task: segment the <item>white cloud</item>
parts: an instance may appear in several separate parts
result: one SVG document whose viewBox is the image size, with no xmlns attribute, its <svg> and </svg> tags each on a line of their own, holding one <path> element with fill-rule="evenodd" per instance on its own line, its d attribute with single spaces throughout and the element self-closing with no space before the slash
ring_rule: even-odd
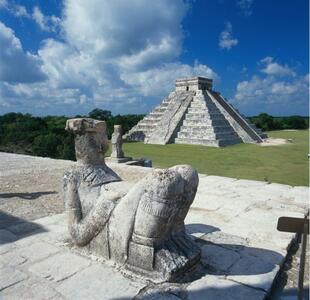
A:
<svg viewBox="0 0 310 300">
<path fill-rule="evenodd" d="M 140 113 L 148 111 L 155 101 L 160 101 L 162 97 L 172 90 L 176 78 L 197 75 L 218 78 L 214 71 L 206 65 L 196 62 L 192 65 L 182 64 L 178 59 L 182 51 L 183 33 L 181 23 L 188 9 L 187 4 L 181 0 L 170 0 L 144 1 L 140 0 L 124 1 L 120 0 L 108 1 L 94 0 L 90 1 L 76 0 L 66 0 L 63 7 L 61 24 L 62 40 L 49 39 L 42 41 L 36 57 L 42 64 L 42 70 L 48 79 L 44 82 L 33 83 L 31 86 L 23 83 L 3 83 L 2 106 L 10 104 L 16 107 L 18 101 L 24 102 L 23 107 L 35 108 L 42 113 L 52 112 L 69 114 L 75 112 L 86 112 L 97 106 L 112 110 L 115 113 Z M 34 15 L 39 26 L 44 30 L 51 30 L 50 24 L 39 8 L 34 8 Z"/>
<path fill-rule="evenodd" d="M 137 88 L 137 90 L 145 96 L 162 96 L 173 90 L 176 77 L 176 73 L 178 78 L 183 78 L 197 76 L 203 76 L 217 80 L 219 79 L 218 75 L 210 68 L 197 62 L 195 62 L 193 67 L 189 65 L 185 64 L 177 63 L 170 63 L 162 65 L 157 68 L 153 68 L 143 72 L 131 73 L 125 73 L 120 76 L 127 84 Z"/>
<path fill-rule="evenodd" d="M 273 57 L 266 57 L 260 61 L 264 66 L 264 68 L 260 70 L 262 72 L 269 75 L 282 76 L 294 76 L 296 75 L 294 71 L 286 65 L 283 66 L 275 62 L 274 61 Z"/>
<path fill-rule="evenodd" d="M 60 25 L 61 19 L 53 15 L 49 16 L 44 15 L 38 6 L 35 6 L 33 9 L 32 17 L 35 22 L 37 23 L 41 30 L 46 31 L 51 31 L 56 32 L 58 29 Z"/>
<path fill-rule="evenodd" d="M 0 21 L 0 45 L 1 43 L 0 52 L 0 80 L 8 82 L 30 82 L 28 83 L 44 80 L 46 77 L 41 68 L 42 63 L 39 57 L 24 51 L 21 44 L 20 40 L 16 37 L 12 29 L 8 28 Z"/>
<path fill-rule="evenodd" d="M 0 0 L 0 9 L 3 8 L 7 8 L 8 5 L 8 1 L 6 0 Z"/>
<path fill-rule="evenodd" d="M 295 76 L 283 78 L 283 75 L 292 75 L 292 72 L 288 72 L 287 70 L 291 70 L 288 66 L 280 68 L 273 68 L 267 69 L 271 72 L 263 72 L 265 76 L 254 75 L 250 80 L 239 82 L 237 85 L 235 96 L 233 101 L 239 108 L 251 115 L 257 114 L 261 112 L 268 112 L 275 115 L 290 115 L 294 114 L 307 115 L 306 107 L 308 107 L 309 75 L 301 75 L 297 76 L 294 72 Z M 260 61 L 269 66 L 273 64 L 273 58 L 268 57 Z"/>
<path fill-rule="evenodd" d="M 236 3 L 237 7 L 239 8 L 241 13 L 245 16 L 247 17 L 251 16 L 253 11 L 252 10 L 252 6 L 254 2 L 254 0 L 237 0 Z"/>
<path fill-rule="evenodd" d="M 222 49 L 230 50 L 232 47 L 237 45 L 238 44 L 238 40 L 232 36 L 232 26 L 230 22 L 226 22 L 225 29 L 220 33 L 219 42 L 219 47 Z"/>
</svg>

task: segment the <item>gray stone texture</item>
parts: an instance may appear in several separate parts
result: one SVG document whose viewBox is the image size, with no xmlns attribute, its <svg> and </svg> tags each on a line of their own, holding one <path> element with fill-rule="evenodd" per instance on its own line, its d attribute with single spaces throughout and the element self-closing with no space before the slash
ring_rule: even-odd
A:
<svg viewBox="0 0 310 300">
<path fill-rule="evenodd" d="M 57 288 L 57 290 L 68 299 L 91 299 L 96 300 L 127 299 L 131 299 L 138 293 L 140 289 L 144 287 L 144 284 L 138 283 L 126 278 L 116 271 L 108 267 L 100 265 L 94 265 L 63 281 Z"/>
<path fill-rule="evenodd" d="M 164 101 L 128 132 L 123 137 L 128 140 L 141 141 L 151 144 L 163 144 L 172 143 L 195 144 L 218 147 L 226 146 L 242 142 L 249 143 L 262 142 L 267 135 L 250 123 L 236 110 L 218 93 L 212 90 L 212 80 L 200 77 L 176 80 L 176 90 L 163 100 Z"/>
<path fill-rule="evenodd" d="M 0 291 L 17 283 L 27 278 L 27 275 L 24 273 L 12 267 L 5 267 L 0 269 Z"/>
<path fill-rule="evenodd" d="M 64 178 L 64 199 L 68 223 L 69 233 L 74 244 L 80 247 L 86 247 L 91 253 L 125 266 L 133 272 L 145 276 L 154 281 L 165 281 L 174 279 L 190 269 L 199 262 L 200 250 L 193 240 L 188 237 L 184 227 L 184 220 L 197 191 L 198 181 L 198 173 L 189 166 L 177 166 L 164 170 L 154 170 L 147 176 L 132 187 L 129 183 L 122 181 L 118 175 L 106 166 L 103 156 L 106 150 L 107 136 L 104 122 L 90 119 L 72 119 L 67 121 L 66 128 L 76 134 L 75 142 L 78 164 L 74 169 L 65 173 Z"/>
<path fill-rule="evenodd" d="M 114 299 L 151 299 L 248 299 L 263 300 L 274 281 L 278 268 L 282 267 L 290 245 L 294 239 L 294 234 L 287 234 L 276 231 L 276 220 L 281 216 L 288 215 L 302 217 L 308 205 L 309 187 L 298 187 L 254 181 L 215 176 L 199 175 L 199 184 L 195 199 L 185 220 L 186 230 L 202 249 L 202 264 L 189 276 L 183 276 L 180 283 L 153 284 L 131 273 L 128 269 L 111 264 L 111 260 L 107 261 L 90 256 L 81 248 L 73 247 L 65 234 L 67 221 L 64 214 L 49 216 L 31 222 L 41 229 L 32 231 L 24 235 L 11 235 L 9 227 L 2 233 L 6 242 L 0 246 L 10 247 L 0 255 L 0 299 L 74 299 L 78 298 L 89 299 L 103 298 Z M 30 167 L 51 171 L 76 165 L 72 162 L 0 153 L 1 174 L 10 174 L 18 179 L 18 173 Z M 70 249 L 70 255 L 81 255 L 90 264 L 59 281 L 50 280 L 30 271 L 33 265 L 41 264 L 41 272 L 45 271 L 45 262 L 63 254 L 67 254 Z M 120 177 L 131 180 L 127 187 L 117 189 L 121 191 L 131 190 L 137 182 L 153 172 L 153 169 L 121 165 L 110 164 Z M 292 262 L 293 268 L 288 272 L 288 289 L 282 297 L 292 296 L 292 291 L 296 291 L 299 257 L 299 252 Z M 123 213 L 135 206 L 129 199 L 122 209 Z M 306 267 L 305 287 L 309 285 L 309 268 Z M 41 255 L 40 247 L 49 248 L 49 245 L 56 247 L 56 251 L 43 250 Z M 39 260 L 29 255 L 30 251 L 36 252 L 41 256 Z M 106 193 L 110 193 L 113 188 L 106 185 Z M 223 253 L 221 265 L 217 251 Z M 30 259 L 23 262 L 23 252 Z M 45 170 L 40 176 L 51 176 Z M 285 262 L 284 267 L 289 269 L 290 262 Z M 120 230 L 123 224 L 119 221 Z M 33 173 L 27 173 L 29 177 Z M 33 216 L 37 216 L 36 210 Z"/>
<path fill-rule="evenodd" d="M 68 253 L 61 253 L 50 257 L 40 262 L 34 264 L 28 269 L 34 274 L 43 278 L 47 278 L 49 280 L 56 281 L 60 281 L 71 276 L 81 270 L 89 266 L 91 262 L 85 258 L 79 256 L 79 255 Z"/>
</svg>

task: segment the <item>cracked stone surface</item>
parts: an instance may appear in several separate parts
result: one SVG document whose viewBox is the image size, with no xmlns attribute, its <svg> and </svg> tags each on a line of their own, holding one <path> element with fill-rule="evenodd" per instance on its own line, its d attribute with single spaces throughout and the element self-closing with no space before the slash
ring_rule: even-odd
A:
<svg viewBox="0 0 310 300">
<path fill-rule="evenodd" d="M 59 204 L 58 195 L 48 195 L 50 203 L 45 209 L 36 204 L 40 197 L 31 200 L 21 198 L 15 195 L 23 191 L 23 180 L 19 181 L 19 187 L 10 186 L 10 180 L 13 175 L 17 183 L 18 175 L 27 173 L 28 178 L 25 182 L 27 193 L 32 193 L 40 187 L 40 181 L 47 182 L 46 176 L 58 174 L 73 163 L 69 162 L 0 153 L 0 181 L 1 193 L 6 193 L 7 198 L 1 198 L 0 205 L 1 220 L 0 235 L 0 299 L 134 299 L 186 300 L 199 299 L 263 299 L 269 293 L 275 278 L 287 255 L 287 249 L 294 238 L 293 234 L 281 233 L 276 230 L 277 219 L 281 216 L 291 216 L 302 217 L 307 206 L 309 187 L 292 187 L 284 185 L 214 176 L 201 175 L 197 195 L 186 219 L 186 228 L 202 249 L 202 258 L 200 266 L 192 273 L 186 275 L 180 282 L 154 285 L 108 263 L 80 252 L 67 243 L 67 229 L 64 214 L 58 212 Z M 117 170 L 129 177 L 133 174 L 133 181 L 140 179 L 149 171 L 138 167 L 122 166 Z M 293 257 L 287 284 L 289 288 L 296 288 L 296 276 L 298 269 L 298 259 Z M 59 179 L 53 178 L 50 183 L 53 190 L 59 191 L 55 183 Z M 307 268 L 305 286 L 309 286 L 309 268 Z M 11 199 L 8 194 L 13 192 L 15 197 L 9 209 Z M 41 176 L 34 175 L 32 170 L 37 170 Z M 276 299 L 288 299 L 291 294 Z M 34 183 L 28 184 L 35 177 Z M 46 169 L 51 170 L 44 175 Z"/>
</svg>

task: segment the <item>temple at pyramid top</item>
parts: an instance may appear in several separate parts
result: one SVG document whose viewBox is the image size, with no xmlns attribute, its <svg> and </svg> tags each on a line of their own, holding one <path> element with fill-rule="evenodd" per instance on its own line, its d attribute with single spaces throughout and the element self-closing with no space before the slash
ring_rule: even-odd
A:
<svg viewBox="0 0 310 300">
<path fill-rule="evenodd" d="M 194 78 L 177 79 L 176 82 L 176 91 L 187 91 L 206 90 L 211 90 L 212 88 L 212 79 L 210 79 L 202 77 L 192 77 Z"/>
<path fill-rule="evenodd" d="M 144 141 L 144 143 L 155 144 L 179 143 L 188 144 L 195 144 L 218 147 L 226 146 L 239 143 L 256 143 L 261 142 L 268 136 L 252 124 L 242 115 L 223 97 L 217 92 L 213 90 L 212 79 L 201 77 L 192 77 L 194 78 L 178 79 L 176 81 L 175 89 L 162 101 L 163 102 L 147 115 L 123 137 L 124 139 L 132 141 Z"/>
</svg>

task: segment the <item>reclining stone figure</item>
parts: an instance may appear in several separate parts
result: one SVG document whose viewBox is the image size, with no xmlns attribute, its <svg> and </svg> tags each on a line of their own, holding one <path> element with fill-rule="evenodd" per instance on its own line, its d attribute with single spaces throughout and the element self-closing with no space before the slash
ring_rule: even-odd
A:
<svg viewBox="0 0 310 300">
<path fill-rule="evenodd" d="M 163 281 L 174 280 L 197 264 L 200 258 L 200 249 L 185 232 L 184 221 L 196 193 L 198 182 L 197 172 L 191 167 L 186 165 L 181 165 L 162 170 L 156 170 L 135 184 L 124 181 L 112 170 L 105 164 L 104 155 L 108 148 L 105 122 L 87 118 L 69 119 L 66 125 L 66 130 L 73 132 L 75 136 L 75 147 L 77 162 L 76 166 L 64 174 L 64 198 L 70 236 L 75 245 L 88 248 L 92 253 L 113 261 L 136 273 L 155 281 Z"/>
</svg>

